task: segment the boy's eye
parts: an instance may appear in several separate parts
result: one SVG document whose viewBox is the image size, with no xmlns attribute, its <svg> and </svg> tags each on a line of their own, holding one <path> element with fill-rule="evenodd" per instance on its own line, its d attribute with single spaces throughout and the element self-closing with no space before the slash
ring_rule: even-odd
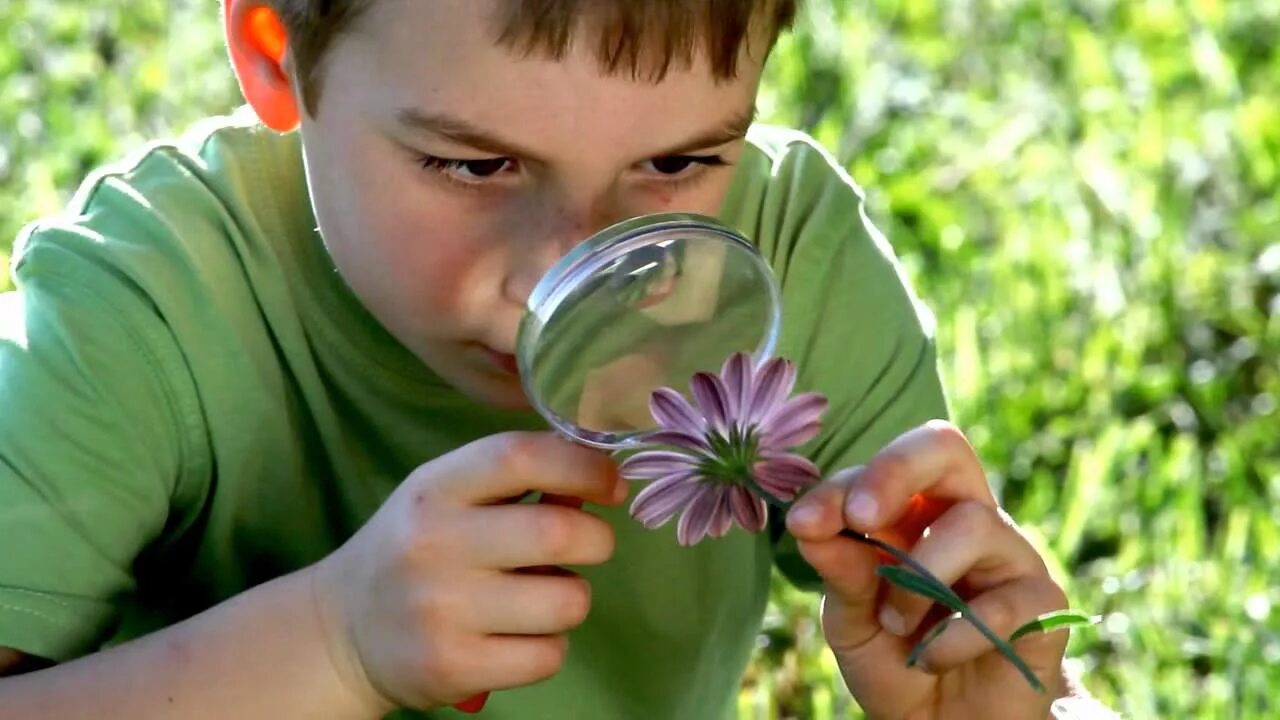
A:
<svg viewBox="0 0 1280 720">
<path fill-rule="evenodd" d="M 464 180 L 478 180 L 488 178 L 510 168 L 513 162 L 510 158 L 500 157 L 469 160 L 451 159 L 424 155 L 418 159 L 424 169 L 450 173 Z"/>
<path fill-rule="evenodd" d="M 709 166 L 717 166 L 726 164 L 720 156 L 674 155 L 650 159 L 646 163 L 651 171 L 660 175 L 673 176 L 681 174 L 696 165 Z"/>
</svg>

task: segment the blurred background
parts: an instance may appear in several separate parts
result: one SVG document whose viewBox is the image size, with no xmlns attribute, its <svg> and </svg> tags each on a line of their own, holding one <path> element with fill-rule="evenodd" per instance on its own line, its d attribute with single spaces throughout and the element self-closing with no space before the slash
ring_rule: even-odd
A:
<svg viewBox="0 0 1280 720">
<path fill-rule="evenodd" d="M 1280 686 L 1280 279 L 1280 0 L 808 0 L 798 27 L 774 52 L 760 106 L 764 119 L 808 129 L 837 154 L 868 191 L 872 210 L 939 319 L 940 354 L 958 422 L 975 443 L 1003 500 L 1048 556 L 1076 606 L 1102 616 L 1100 625 L 1075 632 L 1070 651 L 1094 693 L 1131 718 L 1270 718 L 1271 696 Z M 85 173 L 151 139 L 179 132 L 199 117 L 231 110 L 240 100 L 221 47 L 217 5 L 211 0 L 0 0 L 0 136 L 0 263 L 23 223 L 60 209 Z M 858 718 L 816 630 L 816 600 L 779 584 L 741 698 L 741 718 Z"/>
</svg>

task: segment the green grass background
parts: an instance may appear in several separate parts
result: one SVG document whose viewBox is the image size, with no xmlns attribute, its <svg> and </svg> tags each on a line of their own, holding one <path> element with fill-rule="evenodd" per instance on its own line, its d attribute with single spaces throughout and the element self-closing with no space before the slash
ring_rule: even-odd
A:
<svg viewBox="0 0 1280 720">
<path fill-rule="evenodd" d="M 959 424 L 970 434 L 1009 510 L 1029 529 L 1078 606 L 1105 616 L 1102 625 L 1075 633 L 1070 651 L 1096 694 L 1132 718 L 1268 718 L 1280 676 L 1280 369 L 1280 0 L 809 0 L 799 27 L 775 51 L 761 103 L 764 118 L 809 129 L 839 156 L 869 191 L 875 217 L 891 238 L 919 289 L 938 314 L 941 356 Z M 217 6 L 210 0 L 2 0 L 0 9 L 0 143 L 0 260 L 23 223 L 61 208 L 83 173 L 152 137 L 177 132 L 202 115 L 229 110 L 239 100 L 220 46 Z M 815 628 L 815 599 L 779 586 L 741 697 L 742 718 L 858 718 Z"/>
</svg>

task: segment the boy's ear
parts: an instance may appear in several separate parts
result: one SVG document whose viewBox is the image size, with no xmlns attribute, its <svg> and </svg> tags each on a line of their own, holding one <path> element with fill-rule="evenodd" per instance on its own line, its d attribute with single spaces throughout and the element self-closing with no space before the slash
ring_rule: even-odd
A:
<svg viewBox="0 0 1280 720">
<path fill-rule="evenodd" d="M 292 130 L 299 124 L 300 114 L 291 76 L 286 65 L 288 47 L 286 30 L 276 11 L 263 0 L 224 0 L 224 31 L 230 56 L 242 93 L 263 123 L 276 131 L 285 132 Z"/>
</svg>

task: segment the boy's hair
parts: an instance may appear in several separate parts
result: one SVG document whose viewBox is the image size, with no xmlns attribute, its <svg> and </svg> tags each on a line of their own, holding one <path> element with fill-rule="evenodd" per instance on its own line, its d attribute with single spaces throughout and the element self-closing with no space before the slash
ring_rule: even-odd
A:
<svg viewBox="0 0 1280 720">
<path fill-rule="evenodd" d="M 495 18 L 494 34 L 496 43 L 522 56 L 538 55 L 559 60 L 569 52 L 584 23 L 596 34 L 595 53 L 602 67 L 609 73 L 626 72 L 638 79 L 660 82 L 674 62 L 688 68 L 700 52 L 708 60 L 714 77 L 720 81 L 735 77 L 742 44 L 764 39 L 766 53 L 782 31 L 792 25 L 799 0 L 502 0 Z M 325 53 L 340 34 L 351 29 L 358 16 L 376 0 L 272 0 L 288 32 L 292 65 L 307 112 L 315 116 L 322 83 L 322 65 Z"/>
</svg>

